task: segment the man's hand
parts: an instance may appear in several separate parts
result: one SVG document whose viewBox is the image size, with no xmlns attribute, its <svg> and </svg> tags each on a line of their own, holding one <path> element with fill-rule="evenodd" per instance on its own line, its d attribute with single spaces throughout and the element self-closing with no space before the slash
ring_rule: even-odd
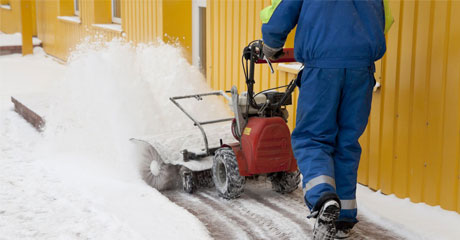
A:
<svg viewBox="0 0 460 240">
<path fill-rule="evenodd" d="M 264 44 L 263 47 L 263 54 L 269 59 L 273 61 L 275 61 L 284 56 L 283 48 L 272 48 Z"/>
</svg>

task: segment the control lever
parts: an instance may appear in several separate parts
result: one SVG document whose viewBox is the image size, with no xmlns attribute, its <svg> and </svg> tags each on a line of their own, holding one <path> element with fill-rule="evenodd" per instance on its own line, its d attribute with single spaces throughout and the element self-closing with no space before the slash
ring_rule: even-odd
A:
<svg viewBox="0 0 460 240">
<path fill-rule="evenodd" d="M 271 74 L 274 74 L 274 69 L 270 60 L 265 56 L 263 57 L 264 59 L 268 64 L 270 68 L 271 72 Z"/>
</svg>

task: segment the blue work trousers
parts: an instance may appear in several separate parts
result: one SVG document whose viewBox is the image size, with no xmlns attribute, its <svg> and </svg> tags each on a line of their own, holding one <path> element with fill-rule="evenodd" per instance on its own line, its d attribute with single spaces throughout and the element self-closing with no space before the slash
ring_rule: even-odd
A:
<svg viewBox="0 0 460 240">
<path fill-rule="evenodd" d="M 373 86 L 375 85 L 374 72 L 374 66 L 360 68 L 305 68 L 301 76 L 300 91 L 297 110 L 296 127 L 292 134 L 292 142 L 294 154 L 303 177 L 303 186 L 305 202 L 311 210 L 319 210 L 317 204 L 326 196 L 335 196 L 339 198 L 341 205 L 339 221 L 349 222 L 353 224 L 357 222 L 356 188 L 358 167 L 361 154 L 361 147 L 358 140 L 366 128 L 371 107 Z"/>
</svg>

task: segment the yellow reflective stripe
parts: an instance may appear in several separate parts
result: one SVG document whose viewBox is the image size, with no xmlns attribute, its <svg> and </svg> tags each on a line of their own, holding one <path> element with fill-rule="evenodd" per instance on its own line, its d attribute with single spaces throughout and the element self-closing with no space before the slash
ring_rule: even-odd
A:
<svg viewBox="0 0 460 240">
<path fill-rule="evenodd" d="M 335 181 L 332 177 L 325 175 L 320 175 L 310 180 L 305 186 L 303 190 L 305 196 L 306 192 L 318 185 L 321 184 L 325 183 L 330 185 L 333 186 L 334 190 L 336 187 Z"/>
<path fill-rule="evenodd" d="M 389 0 L 383 0 L 384 7 L 385 19 L 385 28 L 384 33 L 386 34 L 389 30 L 394 22 L 394 19 L 391 13 L 390 7 L 389 4 Z"/>
<path fill-rule="evenodd" d="M 268 23 L 274 12 L 278 6 L 281 2 L 283 0 L 273 0 L 271 1 L 272 5 L 265 8 L 260 12 L 260 18 L 263 24 L 264 24 Z"/>
<path fill-rule="evenodd" d="M 346 210 L 350 210 L 357 209 L 357 203 L 355 199 L 351 199 L 353 200 L 340 200 L 341 202 L 341 209 Z"/>
</svg>

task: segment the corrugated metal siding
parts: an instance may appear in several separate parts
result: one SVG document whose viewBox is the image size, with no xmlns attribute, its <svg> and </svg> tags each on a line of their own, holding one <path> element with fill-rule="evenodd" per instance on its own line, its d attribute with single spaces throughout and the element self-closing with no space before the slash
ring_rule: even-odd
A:
<svg viewBox="0 0 460 240">
<path fill-rule="evenodd" d="M 376 79 L 382 83 L 381 89 L 375 92 L 368 127 L 360 141 L 363 147 L 362 159 L 359 170 L 359 181 L 373 189 L 381 189 L 384 194 L 394 194 L 402 199 L 408 197 L 415 202 L 425 202 L 431 205 L 439 205 L 443 208 L 460 212 L 460 170 L 459 166 L 460 156 L 460 2 L 455 0 L 447 1 L 433 1 L 391 1 L 391 8 L 396 21 L 388 36 L 388 51 L 383 60 L 377 63 Z M 236 84 L 241 91 L 245 90 L 244 77 L 241 70 L 240 58 L 243 47 L 252 40 L 261 38 L 259 12 L 263 7 L 270 4 L 270 0 L 242 1 L 230 1 L 208 0 L 207 13 L 208 32 L 207 45 L 207 80 L 214 89 L 227 89 Z M 256 73 L 256 91 L 285 84 L 295 75 L 282 71 L 271 76 L 267 66 L 258 66 Z M 290 107 L 291 119 L 288 126 L 294 127 L 295 105 Z"/>
<path fill-rule="evenodd" d="M 123 0 L 122 17 L 122 22 L 123 30 L 126 32 L 127 40 L 139 43 L 140 42 L 148 42 L 155 41 L 158 37 L 162 37 L 163 30 L 163 26 L 162 1 L 156 0 Z"/>
<path fill-rule="evenodd" d="M 37 10 L 38 34 L 43 43 L 46 52 L 59 58 L 66 60 L 72 49 L 83 39 L 87 37 L 94 37 L 102 35 L 104 40 L 109 40 L 116 37 L 122 37 L 122 33 L 109 30 L 102 30 L 91 25 L 95 23 L 95 15 L 94 2 L 99 0 L 80 0 L 80 8 L 81 24 L 64 21 L 57 19 L 59 12 L 59 0 L 37 0 Z M 155 41 L 158 37 L 162 37 L 162 1 L 152 0 L 122 0 L 122 28 L 126 35 L 126 39 L 135 43 Z M 107 4 L 106 10 L 110 12 L 110 4 Z"/>
<path fill-rule="evenodd" d="M 360 167 L 360 181 L 373 189 L 381 189 L 384 194 L 393 194 L 401 198 L 409 197 L 413 202 L 425 202 L 431 205 L 439 205 L 446 209 L 460 212 L 459 197 L 459 189 L 460 111 L 460 1 L 394 1 L 391 5 L 396 21 L 388 37 L 388 52 L 383 60 L 382 91 L 374 94 L 373 108 L 368 128 L 361 141 L 364 147 L 362 163 Z"/>
</svg>

